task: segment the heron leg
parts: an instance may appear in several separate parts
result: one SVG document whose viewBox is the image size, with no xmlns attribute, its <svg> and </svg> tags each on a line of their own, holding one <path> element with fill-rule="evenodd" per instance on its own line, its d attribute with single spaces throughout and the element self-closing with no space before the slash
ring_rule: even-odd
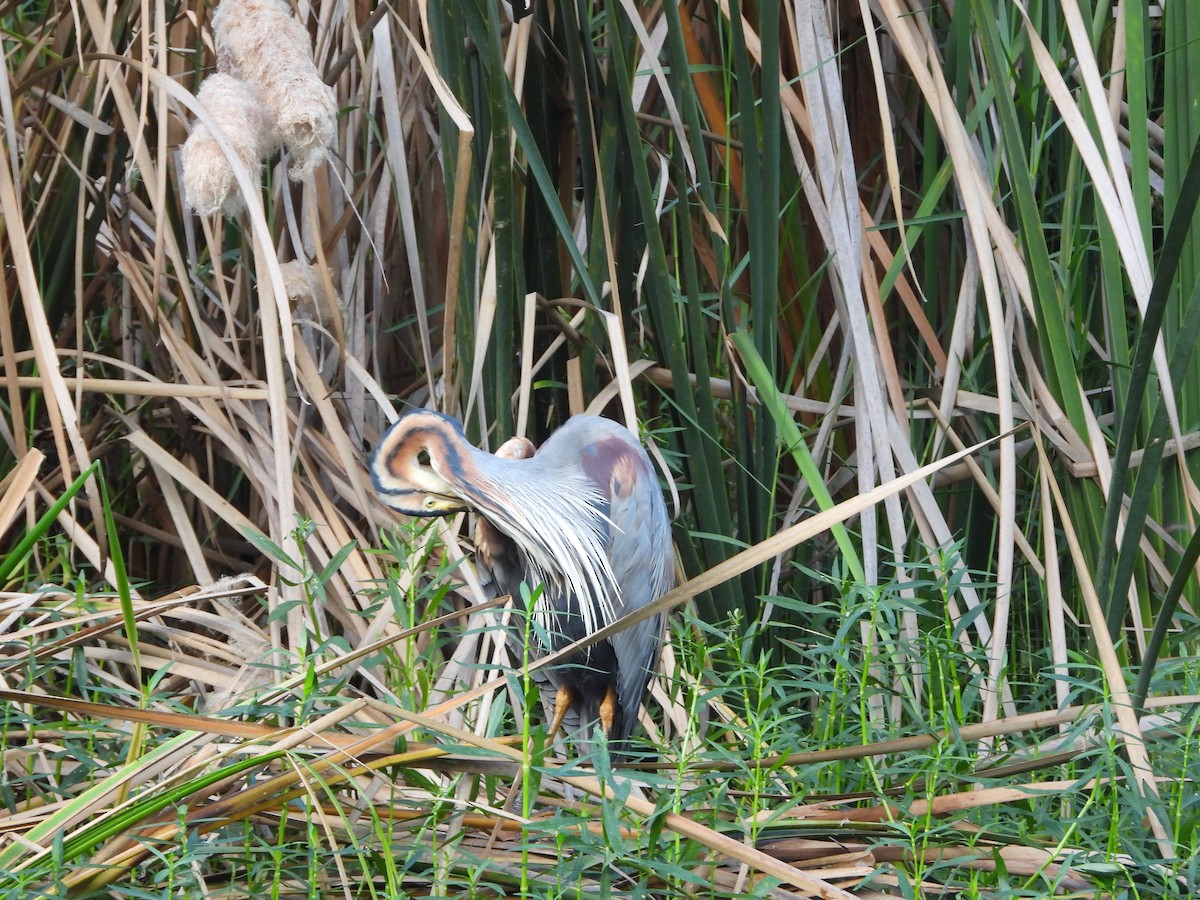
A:
<svg viewBox="0 0 1200 900">
<path fill-rule="evenodd" d="M 607 688 L 604 698 L 599 707 L 599 714 L 601 725 L 606 736 L 612 734 L 617 708 L 617 702 L 615 686 L 610 684 Z"/>
<path fill-rule="evenodd" d="M 570 688 L 564 685 L 560 685 L 557 690 L 555 701 L 555 713 L 546 739 L 548 744 L 552 742 L 557 734 L 573 701 L 573 694 Z"/>
</svg>

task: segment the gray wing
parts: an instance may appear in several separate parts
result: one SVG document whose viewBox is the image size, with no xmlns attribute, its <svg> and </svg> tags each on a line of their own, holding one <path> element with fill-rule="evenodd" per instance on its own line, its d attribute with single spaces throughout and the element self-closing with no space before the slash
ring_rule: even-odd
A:
<svg viewBox="0 0 1200 900">
<path fill-rule="evenodd" d="M 628 431 L 621 429 L 612 436 L 592 443 L 582 454 L 583 467 L 607 503 L 609 561 L 620 594 L 613 606 L 618 617 L 643 607 L 673 588 L 675 579 L 669 519 L 657 478 L 648 456 Z M 614 727 L 613 740 L 624 741 L 633 729 L 647 682 L 658 661 L 664 618 L 660 613 L 649 620 L 631 626 L 610 638 L 617 660 L 617 693 L 622 715 Z"/>
</svg>

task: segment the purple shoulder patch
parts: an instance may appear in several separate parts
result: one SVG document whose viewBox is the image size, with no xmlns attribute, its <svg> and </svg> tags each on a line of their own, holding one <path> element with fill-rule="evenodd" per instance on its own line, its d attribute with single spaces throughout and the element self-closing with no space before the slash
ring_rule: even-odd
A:
<svg viewBox="0 0 1200 900">
<path fill-rule="evenodd" d="M 586 473 L 609 499 L 630 496 L 639 478 L 645 476 L 645 464 L 638 450 L 619 438 L 607 438 L 593 443 L 583 452 L 582 465 Z"/>
</svg>

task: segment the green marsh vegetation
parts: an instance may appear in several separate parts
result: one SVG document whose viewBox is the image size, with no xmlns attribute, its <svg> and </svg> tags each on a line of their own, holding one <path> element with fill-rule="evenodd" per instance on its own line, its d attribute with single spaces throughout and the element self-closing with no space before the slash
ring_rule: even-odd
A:
<svg viewBox="0 0 1200 900">
<path fill-rule="evenodd" d="M 1199 886 L 1197 533 L 1200 373 L 1192 364 L 1200 322 L 1199 14 L 1190 3 L 987 2 L 534 3 L 526 16 L 502 3 L 296 4 L 337 113 L 329 161 L 290 181 L 287 154 L 271 153 L 237 216 L 194 216 L 183 200 L 179 149 L 197 121 L 200 83 L 217 68 L 210 4 L 79 1 L 73 4 L 0 3 L 0 383 L 0 746 L 0 895 L 18 897 L 778 896 L 1192 897 Z M 633 765 L 548 745 L 534 690 L 497 631 L 505 611 L 478 591 L 467 520 L 398 523 L 373 496 L 363 461 L 391 415 L 414 404 L 460 415 L 472 440 L 491 449 L 516 433 L 540 440 L 570 413 L 587 409 L 637 424 L 662 466 L 683 576 Z"/>
</svg>

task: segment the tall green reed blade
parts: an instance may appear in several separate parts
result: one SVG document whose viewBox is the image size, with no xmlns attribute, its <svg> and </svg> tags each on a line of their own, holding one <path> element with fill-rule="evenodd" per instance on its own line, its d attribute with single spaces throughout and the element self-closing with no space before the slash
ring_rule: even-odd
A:
<svg viewBox="0 0 1200 900">
<path fill-rule="evenodd" d="M 701 75 L 693 72 L 687 53 L 683 22 L 678 5 L 668 4 L 663 6 L 663 14 L 667 24 L 666 48 L 670 73 L 674 75 L 670 80 L 676 106 L 682 118 L 691 159 L 695 166 L 696 183 L 683 196 L 702 203 L 709 212 L 718 210 L 715 185 L 718 179 L 725 180 L 721 172 L 710 171 L 711 149 L 704 135 L 705 124 L 715 126 L 714 131 L 725 131 L 724 123 L 704 123 L 694 78 Z M 727 239 L 714 233 L 710 230 L 712 247 L 716 255 L 714 262 L 719 279 L 724 276 L 724 256 L 719 251 L 726 246 Z M 681 159 L 678 164 L 681 178 L 689 174 L 684 163 Z M 695 263 L 695 257 L 689 253 L 684 260 Z M 724 147 L 727 153 L 732 150 L 727 140 Z M 676 148 L 681 156 L 683 147 Z"/>
<path fill-rule="evenodd" d="M 1109 596 L 1106 619 L 1111 634 L 1117 634 L 1127 610 L 1128 585 L 1140 556 L 1140 543 L 1149 509 L 1162 484 L 1161 466 L 1168 435 L 1167 399 L 1159 392 L 1155 399 L 1147 441 L 1128 506 L 1126 530 L 1121 540 L 1113 576 L 1113 593 Z M 1200 336 L 1200 281 L 1194 287 L 1188 302 L 1176 345 L 1172 351 L 1169 370 L 1173 384 L 1182 384 L 1188 376 Z M 1164 600 L 1159 609 L 1153 612 L 1156 618 L 1156 629 L 1164 619 L 1167 626 L 1173 611 Z M 1154 659 L 1148 646 L 1142 665 L 1154 665 Z M 1185 577 L 1179 584 L 1181 592 L 1188 582 Z"/>
<path fill-rule="evenodd" d="M 1147 247 L 1151 247 L 1151 235 L 1152 217 L 1148 214 L 1152 206 L 1150 179 L 1151 170 L 1149 158 L 1149 104 L 1150 78 L 1157 63 L 1148 44 L 1150 27 L 1148 12 L 1144 4 L 1127 4 L 1124 9 L 1124 29 L 1126 60 L 1124 74 L 1126 85 L 1125 94 L 1129 109 L 1128 122 L 1130 161 L 1129 170 L 1134 198 L 1141 216 L 1142 235 Z"/>
<path fill-rule="evenodd" d="M 1030 145 L 1026 132 L 1031 123 L 1021 123 L 1011 92 L 996 89 L 994 103 L 1000 125 L 1006 163 L 1004 170 L 1010 181 L 1026 264 L 1030 277 L 1043 360 L 1054 395 L 1078 433 L 1086 434 L 1085 419 L 1077 373 L 1078 367 L 1048 246 L 1033 174 L 1024 148 Z M 994 4 L 981 0 L 972 0 L 971 8 L 976 31 L 993 84 L 1002 85 L 1011 83 L 1012 65 L 1003 51 Z M 1016 55 L 1025 42 L 1022 29 L 1016 29 L 1003 40 L 1010 54 Z"/>
<path fill-rule="evenodd" d="M 988 75 L 991 104 L 1001 131 L 992 152 L 998 158 L 992 167 L 1007 179 L 1005 204 L 1014 214 L 1032 295 L 1039 357 L 1049 389 L 1077 435 L 1087 436 L 1082 377 L 1087 370 L 1087 312 L 1093 280 L 1076 277 L 1078 267 L 1070 264 L 1088 248 L 1081 244 L 1095 240 L 1081 219 L 1080 208 L 1091 209 L 1092 193 L 1081 181 L 1083 170 L 1078 151 L 1049 104 L 1037 66 L 1013 63 L 1029 54 L 1029 38 L 1012 8 L 974 0 L 969 9 Z M 1093 483 L 1071 480 L 1065 494 L 1086 552 L 1096 557 L 1101 496 Z M 1028 10 L 1053 52 L 1066 52 L 1061 10 L 1047 3 Z M 1068 188 L 1063 191 L 1061 181 L 1046 176 L 1050 173 L 1064 173 Z M 1062 209 L 1057 229 L 1051 212 L 1058 206 Z"/>
<path fill-rule="evenodd" d="M 583 201 L 581 210 L 590 238 L 585 257 L 589 272 L 601 282 L 609 278 L 609 256 L 614 252 L 617 237 L 614 226 L 620 207 L 620 193 L 612 190 L 618 164 L 616 121 L 619 84 L 597 57 L 613 42 L 620 39 L 613 32 L 613 20 L 618 14 L 615 8 L 603 22 L 594 21 L 592 7 L 582 0 L 563 4 L 562 53 L 567 57 L 570 79 L 569 86 L 573 117 L 579 136 L 579 167 Z"/>
<path fill-rule="evenodd" d="M 495 46 L 480 58 L 480 70 L 473 74 L 479 81 L 469 87 L 472 94 L 485 93 L 485 105 L 469 107 L 473 115 L 486 115 L 499 120 L 505 132 L 503 141 L 488 152 L 492 155 L 507 154 L 508 139 L 514 135 L 524 156 L 528 179 L 526 190 L 536 187 L 574 269 L 572 274 L 587 301 L 599 307 L 603 305 L 598 287 L 575 243 L 571 224 L 559 198 L 557 185 L 542 154 L 541 149 L 503 68 L 499 47 Z M 467 0 L 462 0 L 461 10 L 465 13 L 468 33 L 472 40 L 500 43 L 499 25 L 492 18 L 492 7 Z M 462 51 L 447 40 L 444 51 L 451 54 Z M 506 220 L 505 229 L 515 231 L 516 220 Z M 492 159 L 492 180 L 499 178 Z M 512 356 L 503 363 L 511 369 Z M 455 23 L 448 17 L 447 27 Z M 490 126 L 495 132 L 501 126 Z M 523 292 L 524 279 L 522 275 L 521 288 Z"/>
<path fill-rule="evenodd" d="M 782 130 L 783 119 L 779 83 L 781 68 L 781 13 L 779 0 L 760 0 L 755 4 L 762 54 L 760 67 L 761 89 L 759 132 L 756 144 L 760 166 L 757 172 L 758 204 L 748 208 L 750 240 L 752 329 L 755 347 L 772 376 L 778 377 L 778 346 L 780 270 L 780 242 Z M 776 421 L 768 416 L 758 416 L 753 446 L 755 452 L 746 532 L 748 541 L 757 541 L 770 534 L 778 462 Z"/>
<path fill-rule="evenodd" d="M 743 152 L 745 214 L 750 294 L 747 313 L 731 302 L 725 309 L 725 328 L 730 332 L 748 326 L 757 351 L 774 379 L 777 374 L 777 340 L 779 272 L 779 179 L 782 121 L 778 83 L 780 72 L 780 23 L 778 2 L 758 3 L 758 35 L 763 45 L 758 81 L 742 20 L 743 4 L 731 3 L 729 46 L 736 89 L 735 100 Z M 774 497 L 777 458 L 775 454 L 776 434 L 774 422 L 751 404 L 741 390 L 736 397 L 737 459 L 744 461 L 736 470 L 739 528 L 746 540 L 754 544 L 767 534 Z"/>
<path fill-rule="evenodd" d="M 594 55 L 592 41 L 578 29 L 575 6 L 569 3 L 556 10 L 543 5 L 534 8 L 541 37 L 531 42 L 524 74 L 526 86 L 522 98 L 526 122 L 548 176 L 544 184 L 527 172 L 521 193 L 525 209 L 523 234 L 527 289 L 553 299 L 578 294 L 579 270 L 562 251 L 565 238 L 559 225 L 560 213 L 577 220 L 595 207 L 596 177 L 592 148 L 593 120 L 591 105 L 593 94 L 587 83 L 587 73 L 595 68 L 583 59 Z M 541 421 L 567 413 L 567 364 L 562 354 L 555 355 L 542 379 L 544 384 L 557 386 L 552 390 L 539 390 L 534 396 Z M 603 329 L 598 317 L 588 316 L 579 329 L 585 337 L 570 348 L 579 359 L 585 397 L 596 393 L 599 370 L 596 364 L 596 346 Z M 591 271 L 598 271 L 593 260 L 604 257 L 607 235 L 591 231 L 586 256 Z M 536 355 L 540 355 L 547 340 L 540 329 L 535 331 Z M 572 193 L 577 185 L 582 189 L 582 201 L 576 210 Z"/>
<path fill-rule="evenodd" d="M 563 127 L 563 111 L 560 107 L 566 87 L 558 44 L 545 40 L 532 43 L 526 68 L 526 83 L 537 87 L 524 93 L 526 117 L 533 139 L 540 149 L 552 182 L 560 184 L 563 169 L 576 149 L 576 130 Z M 524 263 L 527 289 L 547 297 L 560 297 L 568 294 L 569 286 L 560 265 L 559 240 L 553 216 L 540 192 L 526 188 L 522 193 L 524 208 L 522 232 L 524 240 Z M 534 12 L 539 27 L 548 33 L 552 27 L 549 9 L 545 4 L 537 4 Z"/>
<path fill-rule="evenodd" d="M 450 317 L 454 333 L 453 347 L 448 349 L 454 358 L 443 360 L 443 370 L 454 387 L 463 385 L 462 374 L 472 371 L 476 330 L 476 299 L 479 293 L 479 254 L 481 217 L 484 206 L 484 165 L 480 159 L 488 154 L 479 149 L 481 129 L 477 125 L 486 115 L 467 102 L 468 113 L 476 126 L 475 151 L 468 166 L 460 167 L 458 156 L 449 149 L 457 146 L 461 135 L 452 115 L 438 104 L 438 131 L 442 139 L 441 171 L 445 185 L 448 215 L 453 216 L 454 198 L 463 192 L 463 226 L 458 234 L 450 236 L 451 246 L 457 241 L 458 259 L 449 262 L 458 267 L 457 289 L 453 296 L 445 297 L 445 315 Z M 442 78 L 459 102 L 478 96 L 479 67 L 477 54 L 464 53 L 461 20 L 453 4 L 438 4 L 428 6 L 430 49 Z M 458 411 L 458 397 L 448 398 L 447 408 Z M 383 316 L 401 317 L 400 310 L 387 310 Z M 431 359 L 438 348 L 430 347 L 428 351 Z"/>
<path fill-rule="evenodd" d="M 1200 3 L 1171 2 L 1164 5 L 1165 52 L 1163 56 L 1164 118 L 1164 194 L 1166 215 L 1173 221 L 1180 210 L 1187 212 L 1190 225 L 1197 225 L 1195 207 L 1185 201 L 1184 187 L 1190 165 L 1188 161 L 1196 141 L 1200 138 L 1200 104 L 1195 86 L 1200 82 Z M 1190 285 L 1200 278 L 1200 228 L 1187 228 L 1184 244 L 1180 249 L 1179 272 L 1182 285 Z M 1193 422 L 1200 417 L 1200 396 L 1189 396 L 1185 401 L 1188 421 Z"/>
<path fill-rule="evenodd" d="M 1113 463 L 1113 475 L 1103 523 L 1101 548 L 1116 547 L 1117 524 L 1124 497 L 1134 440 L 1148 397 L 1147 390 L 1153 371 L 1153 350 L 1170 307 L 1170 298 L 1186 247 L 1200 194 L 1200 141 L 1196 141 L 1160 255 L 1134 355 L 1127 406 L 1121 410 Z M 1143 532 L 1145 515 L 1154 484 L 1148 481 L 1135 509 L 1132 498 L 1123 541 L 1117 555 L 1118 563 L 1114 571 L 1113 553 L 1100 553 L 1097 561 L 1096 586 L 1105 608 L 1109 630 L 1115 637 L 1127 610 L 1127 590 L 1136 560 L 1136 549 Z M 1195 342 L 1188 343 L 1185 332 L 1181 330 L 1174 352 L 1191 353 Z M 1157 440 L 1152 432 L 1146 452 L 1161 454 L 1161 434 Z M 1194 298 L 1183 314 L 1189 317 Z M 1173 360 L 1171 367 L 1174 381 L 1176 364 Z M 1158 477 L 1156 465 L 1148 470 Z M 1186 360 L 1179 364 L 1186 370 Z"/>
<path fill-rule="evenodd" d="M 495 312 L 481 385 L 474 386 L 486 399 L 485 418 L 506 436 L 514 431 L 512 399 L 515 383 L 515 367 L 511 364 L 516 355 L 518 321 L 517 314 L 526 293 L 521 234 L 518 226 L 522 219 L 519 183 L 509 148 L 512 130 L 518 119 L 527 136 L 530 132 L 520 107 L 512 101 L 512 88 L 504 69 L 504 44 L 496 5 L 475 0 L 463 0 L 461 6 L 479 66 L 479 111 L 483 113 L 480 133 L 486 136 L 487 152 L 479 154 L 480 163 L 488 165 L 490 196 L 490 225 L 496 264 Z"/>
<path fill-rule="evenodd" d="M 1162 4 L 1163 16 L 1159 21 L 1162 38 L 1158 84 L 1162 110 L 1150 110 L 1150 118 L 1157 118 L 1163 123 L 1163 222 L 1174 221 L 1175 215 L 1187 206 L 1184 193 L 1191 154 L 1200 134 L 1200 103 L 1194 88 L 1200 78 L 1200 6 L 1194 3 Z M 1178 279 L 1162 321 L 1162 334 L 1168 349 L 1176 343 L 1185 313 L 1181 305 L 1193 284 L 1200 279 L 1200 230 L 1197 226 L 1198 212 L 1192 208 L 1189 220 L 1192 227 L 1187 231 L 1179 260 Z M 1166 472 L 1155 513 L 1166 527 L 1193 519 L 1194 513 L 1187 499 L 1182 473 Z M 1186 433 L 1194 430 L 1200 422 L 1200 372 L 1195 372 L 1183 383 L 1174 385 L 1181 430 Z M 1200 598 L 1200 592 L 1189 585 L 1187 590 L 1194 604 Z M 1193 461 L 1189 466 L 1194 479 L 1199 471 Z M 1168 547 L 1165 552 L 1168 559 L 1175 560 L 1174 552 Z"/>
<path fill-rule="evenodd" d="M 682 117 L 690 154 L 680 145 L 675 147 L 674 172 L 682 196 L 669 220 L 674 225 L 676 278 L 672 286 L 679 296 L 660 294 L 654 295 L 662 303 L 651 314 L 674 321 L 681 318 L 682 342 L 670 346 L 680 352 L 663 359 L 678 380 L 680 372 L 690 372 L 697 379 L 692 397 L 695 417 L 684 426 L 697 432 L 701 439 L 693 444 L 701 455 L 688 461 L 691 473 L 711 480 L 692 483 L 706 496 L 696 498 L 702 504 L 701 531 L 727 535 L 733 533 L 731 504 L 724 477 L 714 485 L 711 476 L 722 472 L 716 399 L 712 393 L 713 357 L 710 319 L 705 307 L 716 307 L 730 296 L 727 259 L 728 237 L 706 224 L 702 230 L 698 224 L 706 221 L 704 213 L 714 214 L 724 207 L 717 199 L 716 182 L 722 181 L 729 192 L 729 174 L 709 169 L 714 156 L 703 136 L 704 123 L 693 77 L 682 77 L 683 72 L 692 75 L 679 7 L 667 3 L 663 8 L 668 27 L 667 50 L 671 73 L 679 73 L 670 80 L 675 102 Z M 706 608 L 713 604 L 700 603 L 710 622 L 727 618 L 734 608 L 733 596 L 722 590 L 720 608 Z M 706 292 L 701 273 L 700 253 L 706 253 L 712 262 L 715 283 Z M 691 540 L 680 542 L 700 561 Z M 717 562 L 726 557 L 723 549 L 710 557 Z M 724 131 L 724 122 L 710 124 Z M 726 143 L 726 154 L 734 152 Z"/>
<path fill-rule="evenodd" d="M 536 185 L 558 230 L 559 236 L 575 268 L 574 275 L 586 299 L 594 305 L 603 308 L 603 303 L 599 289 L 574 241 L 571 226 L 557 194 L 555 185 L 511 87 L 505 78 L 503 87 L 509 117 L 508 123 L 526 157 L 526 163 Z"/>
<path fill-rule="evenodd" d="M 597 160 L 591 149 L 598 144 L 596 113 L 592 106 L 593 90 L 599 91 L 602 81 L 593 46 L 589 33 L 584 30 L 583 22 L 589 21 L 588 8 L 584 0 L 569 0 L 561 6 L 560 22 L 556 31 L 558 42 L 555 49 L 567 59 L 572 120 L 577 133 L 579 174 L 582 210 L 588 222 L 594 222 L 598 206 L 597 193 L 603 187 L 596 168 Z"/>
<path fill-rule="evenodd" d="M 1196 529 L 1192 535 L 1180 559 L 1170 585 L 1161 600 L 1150 637 L 1147 641 L 1144 656 L 1139 666 L 1139 673 L 1133 695 L 1134 706 L 1140 714 L 1144 714 L 1147 696 L 1170 627 L 1186 586 L 1195 571 L 1195 567 L 1200 558 L 1200 529 Z"/>
</svg>

